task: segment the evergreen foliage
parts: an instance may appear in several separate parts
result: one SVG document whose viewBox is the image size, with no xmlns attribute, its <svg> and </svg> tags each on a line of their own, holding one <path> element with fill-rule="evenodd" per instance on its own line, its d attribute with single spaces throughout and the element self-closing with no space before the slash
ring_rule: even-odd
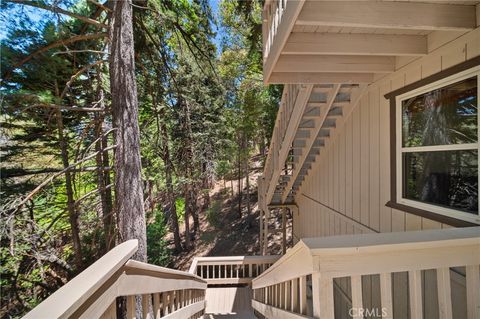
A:
<svg viewBox="0 0 480 319">
<path fill-rule="evenodd" d="M 107 36 L 111 27 L 113 1 L 62 0 L 6 1 L 1 2 L 1 18 L 6 31 L 1 44 L 2 81 L 1 86 L 1 222 L 1 257 L 2 318 L 20 317 L 100 257 L 119 242 L 118 215 L 115 190 L 115 133 L 120 129 L 112 119 L 111 80 L 109 62 L 111 41 Z M 250 174 L 249 157 L 258 152 L 265 155 L 272 132 L 281 91 L 279 86 L 264 87 L 262 80 L 260 1 L 222 1 L 215 17 L 208 0 L 151 0 L 139 3 L 134 2 L 132 23 L 134 36 L 135 77 L 137 89 L 144 205 L 147 228 L 147 251 L 149 263 L 167 266 L 173 253 L 192 248 L 200 234 L 198 218 L 203 214 L 214 224 L 218 222 L 220 208 L 217 200 L 210 203 L 209 192 L 216 180 L 242 179 Z M 252 190 L 247 183 L 240 191 L 240 201 L 244 190 L 248 199 Z M 164 239 L 169 232 L 173 233 L 173 243 Z M 180 223 L 187 227 L 186 233 L 181 231 Z M 222 36 L 215 34 L 216 27 Z"/>
</svg>

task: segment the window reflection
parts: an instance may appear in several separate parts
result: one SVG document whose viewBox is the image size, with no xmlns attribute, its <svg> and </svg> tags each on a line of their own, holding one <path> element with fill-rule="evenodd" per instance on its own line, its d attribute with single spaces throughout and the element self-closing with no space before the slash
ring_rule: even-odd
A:
<svg viewBox="0 0 480 319">
<path fill-rule="evenodd" d="M 477 109 L 477 77 L 473 77 L 402 101 L 402 146 L 407 147 L 476 143 L 477 141 L 477 128 L 478 124 Z"/>
</svg>

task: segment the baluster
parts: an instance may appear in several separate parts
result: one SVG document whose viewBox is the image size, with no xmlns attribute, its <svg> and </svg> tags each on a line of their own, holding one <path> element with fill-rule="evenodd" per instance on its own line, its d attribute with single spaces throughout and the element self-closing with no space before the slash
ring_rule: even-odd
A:
<svg viewBox="0 0 480 319">
<path fill-rule="evenodd" d="M 279 308 L 284 309 L 285 303 L 284 297 L 285 297 L 284 291 L 285 285 L 284 283 L 280 283 L 279 286 L 279 297 L 280 301 Z"/>
<path fill-rule="evenodd" d="M 168 292 L 163 292 L 161 298 L 162 296 L 162 312 L 163 316 L 164 316 L 169 313 L 168 310 Z"/>
<path fill-rule="evenodd" d="M 381 273 L 380 276 L 381 299 L 381 301 L 382 310 L 385 310 L 386 315 L 381 317 L 387 319 L 392 319 L 393 317 L 392 291 L 392 274 L 390 273 Z"/>
<path fill-rule="evenodd" d="M 437 283 L 438 295 L 439 315 L 439 319 L 452 319 L 452 308 L 450 276 L 450 270 L 447 266 L 447 268 L 443 268 L 437 269 Z"/>
<path fill-rule="evenodd" d="M 266 304 L 270 304 L 269 301 L 270 295 L 269 291 L 269 287 L 264 287 L 265 291 L 264 302 Z"/>
<path fill-rule="evenodd" d="M 467 304 L 467 319 L 476 319 L 480 317 L 480 282 L 479 265 L 470 265 L 466 267 L 466 282 Z"/>
<path fill-rule="evenodd" d="M 363 307 L 362 285 L 362 279 L 360 275 L 354 275 L 356 276 L 351 276 L 351 288 L 352 300 L 353 318 L 358 319 L 362 319 L 364 315 L 361 315 L 359 310 L 364 308 Z"/>
<path fill-rule="evenodd" d="M 150 295 L 149 294 L 146 294 L 142 295 L 142 317 L 143 319 L 147 319 L 147 318 L 149 311 L 149 299 Z"/>
<path fill-rule="evenodd" d="M 159 293 L 155 293 L 154 295 L 153 293 L 153 318 L 157 319 L 161 317 L 160 310 L 160 295 Z"/>
<path fill-rule="evenodd" d="M 274 299 L 273 304 L 274 307 L 278 307 L 278 284 L 275 284 L 273 287 L 273 295 Z"/>
<path fill-rule="evenodd" d="M 307 313 L 307 287 L 306 276 L 303 276 L 299 278 L 299 292 L 300 304 L 299 302 L 300 309 L 299 313 L 302 314 L 306 315 Z"/>
<path fill-rule="evenodd" d="M 184 290 L 179 290 L 178 293 L 178 309 L 182 308 L 183 306 L 184 308 Z"/>
<path fill-rule="evenodd" d="M 268 287 L 269 289 L 269 293 L 268 291 L 269 296 L 269 300 L 268 304 L 272 306 L 273 306 L 273 300 L 274 302 L 273 293 L 273 285 Z"/>
<path fill-rule="evenodd" d="M 416 270 L 414 271 L 408 271 L 409 285 L 410 307 L 410 311 L 411 319 L 421 319 L 423 316 L 422 293 L 421 282 L 421 270 Z"/>
<path fill-rule="evenodd" d="M 181 309 L 182 307 L 182 298 L 183 290 L 177 290 L 176 293 L 176 298 L 177 310 Z"/>
<path fill-rule="evenodd" d="M 276 307 L 279 308 L 281 307 L 282 300 L 281 302 L 282 295 L 281 290 L 281 284 L 277 284 L 277 289 L 276 294 L 277 300 Z"/>
<path fill-rule="evenodd" d="M 284 308 L 285 310 L 289 310 L 291 307 L 291 281 L 287 281 L 286 283 L 285 281 L 284 293 L 285 297 L 285 301 Z"/>
<path fill-rule="evenodd" d="M 131 295 L 126 297 L 127 299 L 126 311 L 127 313 L 127 319 L 136 319 L 136 304 L 135 295 Z"/>
<path fill-rule="evenodd" d="M 176 307 L 176 291 L 171 291 L 170 294 L 170 306 L 171 312 L 175 312 L 177 310 Z"/>
<path fill-rule="evenodd" d="M 290 310 L 293 312 L 299 312 L 298 305 L 298 280 L 300 279 L 293 279 L 291 282 L 291 306 Z"/>
</svg>

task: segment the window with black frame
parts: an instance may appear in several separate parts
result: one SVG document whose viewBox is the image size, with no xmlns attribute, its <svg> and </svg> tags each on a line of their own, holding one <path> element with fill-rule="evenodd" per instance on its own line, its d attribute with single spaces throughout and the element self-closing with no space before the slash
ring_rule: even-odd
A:
<svg viewBox="0 0 480 319">
<path fill-rule="evenodd" d="M 396 163 L 397 201 L 401 204 L 468 221 L 478 221 L 479 213 L 478 201 L 479 133 L 478 95 L 479 69 L 477 67 L 406 93 L 396 97 L 396 128 L 397 140 Z"/>
</svg>

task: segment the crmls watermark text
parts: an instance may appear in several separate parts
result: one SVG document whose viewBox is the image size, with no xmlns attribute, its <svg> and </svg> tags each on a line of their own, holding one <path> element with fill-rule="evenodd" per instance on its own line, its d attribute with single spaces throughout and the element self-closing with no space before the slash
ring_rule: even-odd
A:
<svg viewBox="0 0 480 319">
<path fill-rule="evenodd" d="M 379 317 L 385 317 L 388 315 L 387 310 L 386 308 L 350 308 L 349 311 L 349 315 L 353 317 L 357 316 L 369 318 L 370 317 L 374 317 L 372 318 Z"/>
</svg>

